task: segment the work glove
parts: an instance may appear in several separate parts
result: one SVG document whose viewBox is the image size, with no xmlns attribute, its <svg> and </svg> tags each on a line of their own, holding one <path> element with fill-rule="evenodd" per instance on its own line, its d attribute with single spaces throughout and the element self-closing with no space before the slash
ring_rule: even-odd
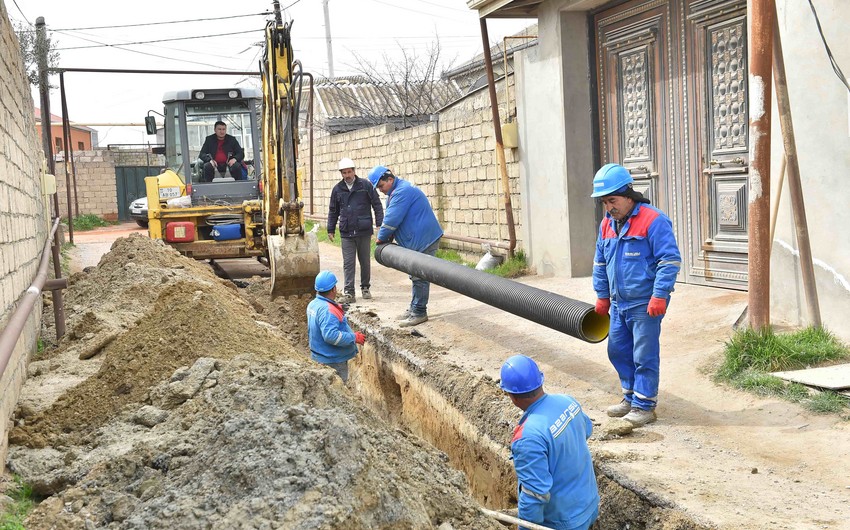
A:
<svg viewBox="0 0 850 530">
<path fill-rule="evenodd" d="M 355 340 L 356 344 L 360 345 L 364 344 L 366 340 L 366 336 L 361 332 L 355 332 Z"/>
<path fill-rule="evenodd" d="M 666 299 L 655 297 L 651 297 L 647 308 L 647 312 L 651 317 L 655 317 L 663 315 L 666 313 L 667 305 Z"/>
<path fill-rule="evenodd" d="M 609 313 L 611 303 L 609 298 L 598 298 L 596 302 L 595 308 L 595 312 L 600 315 L 608 315 Z"/>
</svg>

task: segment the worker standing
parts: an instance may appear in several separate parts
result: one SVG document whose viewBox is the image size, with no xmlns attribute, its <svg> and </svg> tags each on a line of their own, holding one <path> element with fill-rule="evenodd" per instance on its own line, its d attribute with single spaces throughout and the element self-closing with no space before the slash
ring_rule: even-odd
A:
<svg viewBox="0 0 850 530">
<path fill-rule="evenodd" d="M 587 530 L 597 518 L 600 499 L 591 455 L 587 443 L 592 431 L 592 423 L 574 398 L 567 395 L 545 393 L 543 389 L 544 376 L 535 361 L 525 355 L 514 355 L 502 365 L 500 386 L 507 394 L 514 405 L 524 412 L 514 431 L 511 443 L 511 452 L 518 483 L 518 518 L 554 529 Z"/>
<path fill-rule="evenodd" d="M 349 158 L 342 158 L 338 164 L 342 179 L 333 187 L 330 199 L 327 228 L 329 241 L 333 241 L 338 222 L 343 258 L 344 280 L 344 295 L 338 300 L 342 305 L 356 302 L 355 287 L 356 265 L 358 260 L 360 265 L 360 280 L 361 294 L 364 299 L 372 299 L 370 290 L 371 240 L 373 227 L 380 227 L 384 216 L 383 207 L 377 192 L 367 181 L 356 176 L 354 162 Z"/>
<path fill-rule="evenodd" d="M 600 198 L 606 210 L 597 239 L 593 271 L 593 287 L 597 295 L 595 310 L 600 315 L 610 315 L 610 328 L 608 340 L 608 356 L 618 374 L 624 396 L 621 402 L 606 409 L 610 417 L 621 417 L 638 427 L 655 421 L 660 371 L 660 328 L 682 262 L 670 219 L 632 187 L 633 179 L 626 168 L 617 164 L 605 164 L 594 176 L 592 197 Z"/>
<path fill-rule="evenodd" d="M 443 232 L 426 196 L 422 191 L 409 182 L 397 177 L 385 166 L 379 164 L 371 170 L 368 177 L 373 186 L 387 196 L 384 219 L 377 236 L 377 244 L 391 243 L 394 239 L 399 246 L 432 256 L 436 255 Z M 401 317 L 400 327 L 416 326 L 428 320 L 427 310 L 430 282 L 417 277 L 409 276 L 412 283 L 412 298 L 409 308 Z"/>
<path fill-rule="evenodd" d="M 308 323 L 308 336 L 311 353 L 311 358 L 315 361 L 333 368 L 345 383 L 348 378 L 348 361 L 357 354 L 357 345 L 363 345 L 366 339 L 364 334 L 360 332 L 354 332 L 348 323 L 342 306 L 335 301 L 337 294 L 337 278 L 332 272 L 324 270 L 317 275 L 315 281 L 316 298 L 309 303 L 306 310 Z"/>
</svg>

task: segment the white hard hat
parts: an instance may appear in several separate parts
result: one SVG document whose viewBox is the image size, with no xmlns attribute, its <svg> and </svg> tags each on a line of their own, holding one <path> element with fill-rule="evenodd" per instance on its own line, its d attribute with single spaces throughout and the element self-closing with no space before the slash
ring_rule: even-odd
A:
<svg viewBox="0 0 850 530">
<path fill-rule="evenodd" d="M 353 161 L 349 158 L 344 158 L 340 160 L 339 164 L 339 168 L 338 168 L 340 171 L 344 169 L 354 169 L 355 165 Z"/>
</svg>

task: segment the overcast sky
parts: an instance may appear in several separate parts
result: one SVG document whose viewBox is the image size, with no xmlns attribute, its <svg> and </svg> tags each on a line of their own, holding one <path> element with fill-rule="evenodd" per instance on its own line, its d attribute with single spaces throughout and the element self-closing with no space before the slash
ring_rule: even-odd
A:
<svg viewBox="0 0 850 530">
<path fill-rule="evenodd" d="M 138 2 L 45 0 L 4 0 L 11 20 L 34 24 L 38 16 L 44 17 L 51 37 L 57 42 L 60 67 L 256 71 L 266 17 L 259 14 L 272 10 L 271 0 L 188 0 L 150 0 Z M 354 53 L 380 65 L 385 54 L 397 54 L 399 46 L 422 53 L 438 36 L 444 59 L 458 66 L 483 50 L 477 14 L 467 9 L 465 0 L 330 0 L 329 6 L 335 76 L 357 73 Z M 163 92 L 181 88 L 218 87 L 247 82 L 237 77 L 65 73 L 65 82 L 70 119 L 80 123 L 140 123 L 149 109 L 160 111 Z M 305 70 L 319 76 L 329 74 L 322 0 L 281 0 L 285 19 L 295 19 L 292 34 L 295 57 L 301 60 Z M 152 142 L 141 127 L 98 127 L 101 144 Z M 499 43 L 504 35 L 516 33 L 535 20 L 489 20 L 488 27 L 491 44 Z M 62 114 L 58 88 L 51 92 L 51 113 Z M 126 43 L 186 37 L 190 39 L 131 45 Z M 32 92 L 38 106 L 38 89 Z M 58 75 L 51 81 L 58 85 Z"/>
</svg>

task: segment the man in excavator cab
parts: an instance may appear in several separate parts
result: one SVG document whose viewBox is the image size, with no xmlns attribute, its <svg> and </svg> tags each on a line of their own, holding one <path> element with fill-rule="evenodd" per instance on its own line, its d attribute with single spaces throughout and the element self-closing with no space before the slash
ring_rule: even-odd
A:
<svg viewBox="0 0 850 530">
<path fill-rule="evenodd" d="M 203 165 L 202 182 L 212 182 L 215 177 L 230 177 L 236 180 L 247 180 L 247 169 L 244 163 L 244 150 L 240 145 L 237 139 L 227 133 L 227 125 L 222 121 L 216 121 L 214 125 L 214 134 L 207 136 L 201 149 L 198 157 L 201 164 L 196 163 L 196 167 Z"/>
</svg>

